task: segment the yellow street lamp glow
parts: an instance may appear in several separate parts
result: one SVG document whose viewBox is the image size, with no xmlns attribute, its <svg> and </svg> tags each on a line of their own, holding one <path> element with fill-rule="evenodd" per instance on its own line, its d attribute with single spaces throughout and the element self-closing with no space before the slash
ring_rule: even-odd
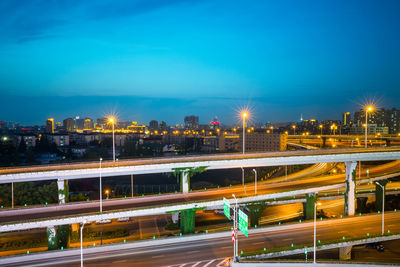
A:
<svg viewBox="0 0 400 267">
<path fill-rule="evenodd" d="M 248 116 L 247 112 L 242 112 L 242 117 L 245 118 Z"/>
<path fill-rule="evenodd" d="M 368 106 L 367 109 L 367 111 L 371 112 L 372 110 L 373 112 L 374 107 L 372 106 Z"/>
</svg>

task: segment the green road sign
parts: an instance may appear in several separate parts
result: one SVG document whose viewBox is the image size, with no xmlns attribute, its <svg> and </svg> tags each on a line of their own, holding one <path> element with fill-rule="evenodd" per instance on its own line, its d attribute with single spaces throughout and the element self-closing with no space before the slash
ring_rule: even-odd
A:
<svg viewBox="0 0 400 267">
<path fill-rule="evenodd" d="M 239 209 L 239 230 L 242 231 L 245 236 L 248 237 L 248 217 L 243 211 Z"/>
<path fill-rule="evenodd" d="M 224 209 L 224 213 L 229 220 L 230 218 L 230 205 L 229 201 L 225 198 L 223 198 L 224 206 L 223 204 Z"/>
</svg>

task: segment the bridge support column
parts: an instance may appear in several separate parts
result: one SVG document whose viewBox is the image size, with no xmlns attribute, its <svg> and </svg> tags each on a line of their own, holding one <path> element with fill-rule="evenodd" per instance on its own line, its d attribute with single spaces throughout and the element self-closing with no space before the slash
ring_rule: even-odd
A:
<svg viewBox="0 0 400 267">
<path fill-rule="evenodd" d="M 70 225 L 61 225 L 57 227 L 57 232 L 58 248 L 63 249 L 65 249 L 69 247 L 70 239 L 70 229 L 71 231 Z"/>
<path fill-rule="evenodd" d="M 174 223 L 178 223 L 179 219 L 179 214 L 180 213 L 176 212 L 171 214 L 173 216 L 171 216 L 173 224 Z"/>
<path fill-rule="evenodd" d="M 368 200 L 368 197 L 358 197 L 357 200 L 357 206 L 356 210 L 358 213 L 362 213 L 367 212 L 366 209 L 366 204 Z"/>
<path fill-rule="evenodd" d="M 263 212 L 267 205 L 265 202 L 259 202 L 261 203 L 247 205 L 246 208 L 248 212 L 248 214 L 250 218 L 250 226 L 253 227 L 258 226 L 259 224 L 259 220 Z"/>
<path fill-rule="evenodd" d="M 306 201 L 307 202 L 303 203 L 303 213 L 304 217 L 306 220 L 315 218 L 314 217 L 314 214 L 315 204 L 318 198 L 318 194 L 316 193 L 308 193 L 310 194 L 306 194 Z"/>
<path fill-rule="evenodd" d="M 351 260 L 351 254 L 352 246 L 347 246 L 345 247 L 340 247 L 339 250 L 339 260 Z"/>
<path fill-rule="evenodd" d="M 382 212 L 383 198 L 383 192 L 384 194 L 382 187 L 377 184 L 376 185 L 375 193 L 376 199 L 376 207 L 378 211 Z M 378 183 L 384 187 L 386 193 L 386 184 L 389 182 L 386 180 L 380 180 L 376 182 Z"/>
<path fill-rule="evenodd" d="M 182 171 L 181 174 L 181 192 L 184 193 L 188 193 L 189 191 L 189 186 L 190 188 L 189 184 L 190 182 L 189 179 L 190 181 L 189 172 L 187 171 Z"/>
<path fill-rule="evenodd" d="M 59 204 L 64 204 L 67 202 L 68 192 L 68 180 L 60 179 L 58 179 L 57 182 L 58 190 L 58 194 Z"/>
<path fill-rule="evenodd" d="M 195 210 L 189 209 L 187 210 L 185 210 L 181 211 L 180 216 L 180 225 L 182 234 L 194 233 L 195 229 Z"/>
<path fill-rule="evenodd" d="M 58 249 L 58 241 L 56 233 L 56 230 L 54 226 L 49 226 L 48 228 L 47 226 L 47 231 L 48 246 L 48 250 L 54 250 Z"/>
<path fill-rule="evenodd" d="M 345 198 L 345 214 L 346 216 L 350 216 L 354 215 L 355 211 L 355 188 L 356 170 L 357 162 L 352 162 L 348 161 L 350 162 L 345 162 L 346 172 L 346 177 Z"/>
</svg>

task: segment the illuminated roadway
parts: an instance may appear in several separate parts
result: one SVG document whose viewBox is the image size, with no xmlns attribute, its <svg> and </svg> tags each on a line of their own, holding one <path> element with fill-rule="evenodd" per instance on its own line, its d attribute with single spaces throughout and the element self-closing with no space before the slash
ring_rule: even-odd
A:
<svg viewBox="0 0 400 267">
<path fill-rule="evenodd" d="M 182 264 L 190 263 L 184 266 L 217 266 L 224 258 L 233 256 L 233 247 L 231 239 L 231 231 L 226 232 L 215 234 L 216 238 L 197 240 L 196 236 L 190 237 L 175 238 L 176 242 L 170 244 L 158 245 L 158 240 L 149 242 L 145 245 L 137 243 L 137 247 L 129 248 L 130 244 L 96 248 L 84 248 L 84 260 L 85 266 L 108 266 L 112 265 L 121 266 L 182 266 Z M 286 225 L 255 229 L 249 231 L 249 238 L 239 234 L 239 251 L 247 252 L 266 249 L 291 246 L 291 243 L 298 245 L 308 244 L 311 248 L 313 237 L 313 223 L 302 223 L 300 224 Z M 347 239 L 354 237 L 366 237 L 367 232 L 371 235 L 379 234 L 381 230 L 381 215 L 368 215 L 366 216 L 358 216 L 342 219 L 325 220 L 317 223 L 317 239 L 322 241 L 341 240 L 343 236 Z M 80 266 L 79 250 L 75 250 L 75 255 L 68 255 L 70 250 L 64 252 L 32 254 L 28 256 L 20 256 L 16 264 L 5 264 L 4 259 L 0 259 L 0 266 L 21 266 L 24 262 L 30 266 Z M 400 232 L 400 212 L 387 212 L 385 216 L 385 230 L 389 229 L 393 232 Z M 41 258 L 35 261 L 33 257 Z M 308 256 L 312 258 L 312 253 Z"/>
<path fill-rule="evenodd" d="M 140 160 L 127 160 L 116 162 L 103 162 L 102 177 L 118 176 L 136 174 L 163 173 L 168 173 L 180 168 L 188 168 L 205 167 L 209 170 L 246 167 L 275 166 L 322 163 L 353 161 L 392 160 L 396 160 L 400 159 L 400 148 L 385 148 L 361 149 L 340 149 L 322 150 L 292 151 L 267 153 L 237 154 L 229 154 L 198 156 L 193 156 L 170 158 L 159 158 Z M 99 165 L 97 161 L 90 163 L 84 163 L 53 165 L 33 167 L 9 168 L 0 170 L 0 183 L 36 181 L 63 179 L 79 179 L 99 177 Z"/>
<path fill-rule="evenodd" d="M 157 206 L 164 204 L 174 204 L 191 203 L 199 201 L 222 199 L 223 196 L 230 198 L 233 192 L 238 197 L 244 196 L 243 186 L 233 186 L 224 188 L 202 191 L 197 191 L 186 194 L 179 193 L 140 197 L 126 199 L 108 200 L 103 200 L 103 210 L 106 211 Z M 47 218 L 58 216 L 73 215 L 99 211 L 99 205 L 98 201 L 73 203 L 61 205 L 53 205 L 48 207 L 30 208 L 24 208 L 4 211 L 0 212 L 0 223 L 32 219 Z M 290 181 L 281 181 L 282 177 L 270 179 L 272 181 L 259 182 L 257 188 L 258 195 L 290 191 L 302 188 L 310 188 L 339 183 L 343 183 L 345 178 L 345 174 L 339 174 L 335 175 L 330 175 L 308 178 L 306 176 L 298 180 Z M 399 170 L 400 165 L 400 161 L 393 161 L 385 164 L 370 168 L 370 175 L 376 176 L 397 171 Z M 246 192 L 248 196 L 254 195 L 254 184 L 246 184 Z M 308 168 L 308 172 L 313 172 L 312 168 Z M 304 172 L 299 173 L 304 174 Z"/>
</svg>

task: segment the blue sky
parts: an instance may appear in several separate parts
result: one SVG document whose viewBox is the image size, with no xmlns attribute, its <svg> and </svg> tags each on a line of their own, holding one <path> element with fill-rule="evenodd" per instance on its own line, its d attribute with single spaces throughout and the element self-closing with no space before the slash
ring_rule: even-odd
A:
<svg viewBox="0 0 400 267">
<path fill-rule="evenodd" d="M 305 118 L 338 119 L 342 111 L 355 111 L 367 98 L 377 99 L 381 107 L 397 107 L 400 99 L 400 1 L 294 1 L 163 1 L 159 0 L 113 1 L 33 0 L 27 1 L 1 0 L 0 5 L 0 89 L 4 104 L 0 106 L 1 120 L 11 120 L 26 123 L 41 123 L 48 117 L 54 117 L 58 120 L 77 115 L 96 118 L 113 111 L 118 113 L 122 119 L 148 123 L 150 119 L 164 120 L 171 124 L 181 123 L 185 115 L 198 114 L 202 123 L 209 122 L 215 115 L 228 124 L 236 122 L 236 111 L 241 107 L 249 105 L 253 110 L 253 121 L 297 121 L 302 113 Z"/>
</svg>

